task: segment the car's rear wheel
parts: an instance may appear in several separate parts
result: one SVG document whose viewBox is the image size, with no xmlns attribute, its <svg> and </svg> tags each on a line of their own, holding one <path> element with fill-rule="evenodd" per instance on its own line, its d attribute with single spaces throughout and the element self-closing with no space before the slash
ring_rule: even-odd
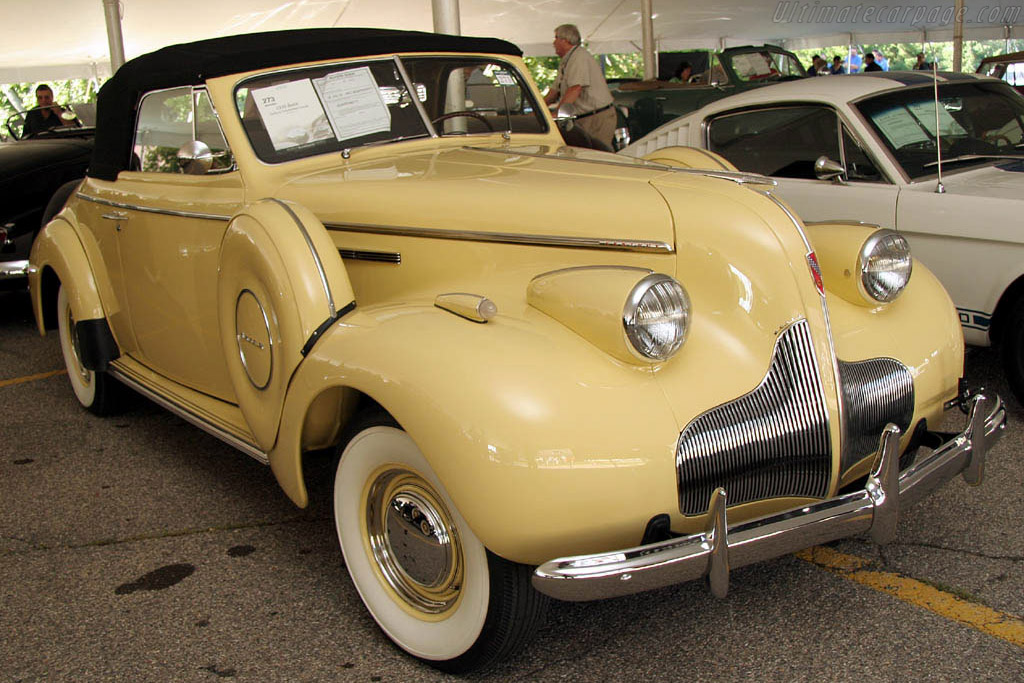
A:
<svg viewBox="0 0 1024 683">
<path fill-rule="evenodd" d="M 67 293 L 62 284 L 59 290 L 57 300 L 58 332 L 63 356 L 69 379 L 76 397 L 81 405 L 97 415 L 108 415 L 115 411 L 117 403 L 117 394 L 119 387 L 116 382 L 105 373 L 87 369 L 82 362 L 75 330 L 75 322 Z"/>
<path fill-rule="evenodd" d="M 1015 301 L 1002 329 L 1001 349 L 1004 367 L 1010 386 L 1019 401 L 1024 402 L 1024 298 Z"/>
<path fill-rule="evenodd" d="M 530 639 L 546 612 L 547 598 L 531 588 L 531 568 L 502 559 L 486 550 L 461 516 L 409 434 L 385 420 L 378 420 L 357 432 L 340 455 L 334 486 L 334 511 L 339 540 L 350 575 L 362 599 L 379 626 L 400 648 L 438 668 L 453 673 L 483 668 L 518 651 Z"/>
</svg>

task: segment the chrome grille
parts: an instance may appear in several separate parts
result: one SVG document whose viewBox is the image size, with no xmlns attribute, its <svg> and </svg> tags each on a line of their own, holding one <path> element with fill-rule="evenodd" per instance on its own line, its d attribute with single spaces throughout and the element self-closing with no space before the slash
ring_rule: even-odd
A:
<svg viewBox="0 0 1024 683">
<path fill-rule="evenodd" d="M 801 321 L 790 326 L 779 338 L 766 376 L 758 388 L 743 397 L 717 407 L 694 419 L 682 432 L 678 441 L 676 461 L 680 512 L 688 515 L 705 514 L 712 491 L 721 485 L 727 491 L 729 505 L 782 496 L 823 497 L 827 494 L 831 469 L 831 445 L 824 393 L 817 369 L 808 323 Z"/>
<path fill-rule="evenodd" d="M 912 376 L 906 366 L 896 360 L 885 358 L 857 362 L 838 362 L 842 397 L 845 413 L 844 437 L 839 471 L 844 472 L 855 463 L 878 449 L 880 435 L 885 426 L 892 421 L 905 433 L 909 427 L 913 416 L 914 404 L 914 389 Z"/>
</svg>

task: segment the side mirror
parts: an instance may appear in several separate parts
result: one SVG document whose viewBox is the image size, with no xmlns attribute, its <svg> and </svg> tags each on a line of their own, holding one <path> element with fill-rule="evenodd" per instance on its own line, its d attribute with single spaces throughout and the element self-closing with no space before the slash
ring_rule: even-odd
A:
<svg viewBox="0 0 1024 683">
<path fill-rule="evenodd" d="M 845 184 L 845 179 L 846 169 L 839 163 L 823 155 L 816 159 L 814 166 L 815 177 L 821 180 L 829 180 L 839 184 Z"/>
<path fill-rule="evenodd" d="M 186 174 L 195 175 L 202 175 L 207 173 L 212 166 L 213 160 L 213 155 L 209 146 L 202 142 L 193 140 L 181 146 L 177 153 L 177 158 L 182 172 Z"/>
</svg>

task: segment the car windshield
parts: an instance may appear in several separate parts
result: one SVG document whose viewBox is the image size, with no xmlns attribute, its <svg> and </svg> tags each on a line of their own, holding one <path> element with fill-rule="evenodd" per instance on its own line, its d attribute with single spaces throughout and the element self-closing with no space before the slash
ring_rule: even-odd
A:
<svg viewBox="0 0 1024 683">
<path fill-rule="evenodd" d="M 740 81 L 745 83 L 778 80 L 787 77 L 800 77 L 805 75 L 803 68 L 795 58 L 789 55 L 768 50 L 731 55 L 731 62 L 733 70 Z"/>
<path fill-rule="evenodd" d="M 439 135 L 470 135 L 506 131 L 525 133 L 546 133 L 547 124 L 524 78 L 511 64 L 472 56 L 424 57 L 378 59 L 327 65 L 262 75 L 242 82 L 236 90 L 235 99 L 243 125 L 259 158 L 274 163 L 363 146 L 429 136 L 432 128 Z M 416 93 L 410 93 L 403 70 Z"/>
<path fill-rule="evenodd" d="M 57 135 L 69 130 L 84 127 L 91 127 L 95 125 L 95 104 L 56 104 L 42 108 L 38 107 L 14 114 L 7 119 L 5 126 L 7 134 L 14 140 L 51 135 Z"/>
<path fill-rule="evenodd" d="M 933 87 L 917 88 L 904 88 L 857 103 L 856 107 L 869 122 L 909 177 L 915 178 L 936 173 L 937 140 L 940 140 L 944 167 L 957 168 L 986 163 L 1001 156 L 1024 155 L 1024 99 L 1003 84 L 991 83 L 946 83 L 939 86 L 939 104 L 937 116 Z"/>
</svg>

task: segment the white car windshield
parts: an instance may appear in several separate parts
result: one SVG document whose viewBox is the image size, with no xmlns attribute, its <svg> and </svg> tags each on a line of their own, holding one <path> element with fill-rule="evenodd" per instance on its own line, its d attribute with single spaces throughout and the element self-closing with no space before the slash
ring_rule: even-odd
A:
<svg viewBox="0 0 1024 683">
<path fill-rule="evenodd" d="M 855 105 L 874 128 L 908 176 L 914 178 L 934 174 L 940 143 L 943 162 L 957 168 L 965 165 L 987 163 L 1004 156 L 1024 155 L 1024 99 L 1003 84 L 985 83 L 940 83 L 937 116 L 933 87 L 903 88 L 860 102 Z"/>
<path fill-rule="evenodd" d="M 469 56 L 389 58 L 327 65 L 267 74 L 246 80 L 236 88 L 235 98 L 238 111 L 253 148 L 262 160 L 274 163 L 368 145 L 429 136 L 432 130 L 439 135 L 470 135 L 506 131 L 522 133 L 543 133 L 548 126 L 523 76 L 510 63 Z"/>
</svg>

